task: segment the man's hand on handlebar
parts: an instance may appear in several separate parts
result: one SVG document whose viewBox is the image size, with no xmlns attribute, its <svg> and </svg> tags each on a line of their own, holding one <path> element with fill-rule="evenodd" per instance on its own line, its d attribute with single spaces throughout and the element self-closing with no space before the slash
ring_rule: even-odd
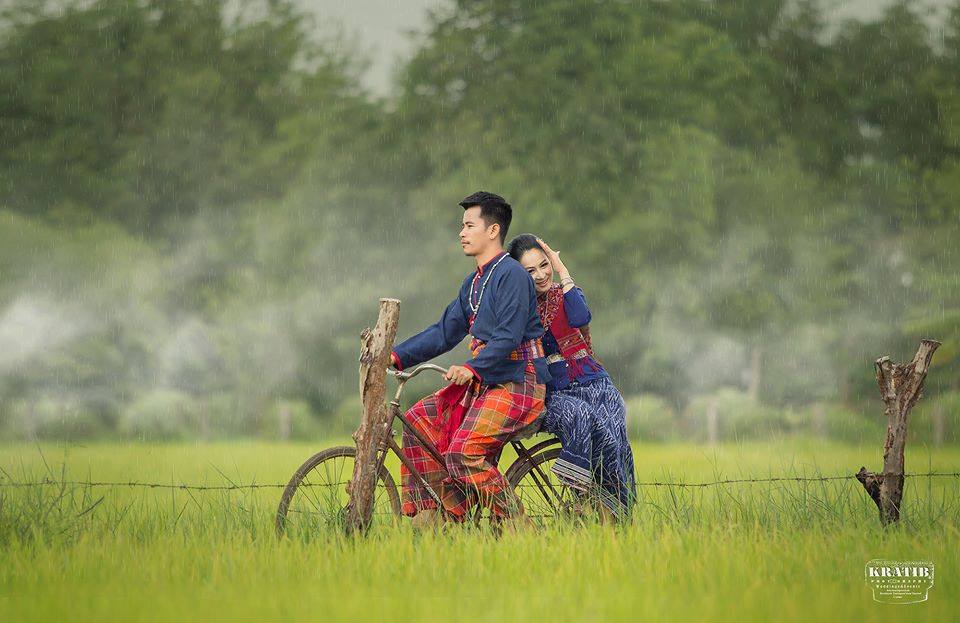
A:
<svg viewBox="0 0 960 623">
<path fill-rule="evenodd" d="M 447 371 L 444 376 L 445 379 L 458 385 L 462 385 L 467 383 L 474 379 L 474 374 L 470 369 L 464 366 L 452 365 Z"/>
</svg>

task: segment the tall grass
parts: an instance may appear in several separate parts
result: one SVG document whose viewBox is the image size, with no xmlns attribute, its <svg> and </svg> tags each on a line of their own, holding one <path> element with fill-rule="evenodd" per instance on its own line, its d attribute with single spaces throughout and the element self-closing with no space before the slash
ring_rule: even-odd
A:
<svg viewBox="0 0 960 623">
<path fill-rule="evenodd" d="M 820 616 L 833 620 L 886 621 L 894 607 L 911 620 L 956 620 L 959 591 L 960 491 L 955 478 L 907 479 L 902 525 L 881 529 L 875 507 L 855 480 L 759 483 L 697 487 L 641 486 L 638 510 L 630 523 L 611 527 L 588 522 L 568 523 L 498 537 L 485 528 L 459 528 L 435 535 L 414 535 L 407 523 L 379 524 L 366 537 L 348 537 L 336 531 L 277 540 L 272 520 L 281 489 L 217 491 L 98 487 L 82 484 L 0 489 L 0 621 L 57 620 L 241 620 L 289 618 L 415 620 L 465 620 L 478 617 L 511 620 L 708 620 L 788 621 Z M 0 446 L 2 480 L 105 481 L 224 484 L 282 483 L 315 445 L 215 444 L 209 445 L 99 445 L 71 448 Z M 636 447 L 638 480 L 688 483 L 745 477 L 836 475 L 879 463 L 874 449 L 792 442 L 775 448 L 758 444 L 707 448 L 689 445 Z M 862 576 L 865 562 L 881 557 L 934 560 L 937 578 L 927 603 L 908 606 L 875 604 Z M 908 471 L 957 471 L 960 461 L 957 449 L 930 451 L 908 448 Z"/>
</svg>

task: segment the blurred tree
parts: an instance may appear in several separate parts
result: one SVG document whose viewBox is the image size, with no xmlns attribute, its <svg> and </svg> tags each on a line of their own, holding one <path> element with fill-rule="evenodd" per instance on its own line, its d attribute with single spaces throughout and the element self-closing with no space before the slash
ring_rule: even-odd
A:
<svg viewBox="0 0 960 623">
<path fill-rule="evenodd" d="M 278 197 L 298 175 L 307 157 L 352 131 L 353 107 L 359 101 L 354 60 L 329 51 L 308 37 L 303 14 L 294 1 L 278 0 L 257 3 L 259 11 L 238 11 L 229 19 L 226 0 L 131 0 L 65 3 L 56 10 L 40 10 L 38 3 L 19 0 L 3 14 L 5 36 L 0 43 L 0 206 L 71 223 L 97 217 L 118 221 L 135 231 L 168 236 L 203 205 L 227 206 L 256 197 Z"/>
<path fill-rule="evenodd" d="M 919 332 L 952 340 L 960 307 L 957 200 L 960 189 L 960 2 L 954 3 L 940 44 L 914 2 L 900 1 L 872 22 L 830 23 L 818 0 L 681 0 L 665 2 L 458 0 L 434 14 L 389 98 L 378 101 L 359 87 L 364 64 L 343 35 L 316 40 L 306 15 L 293 0 L 142 0 L 42 2 L 15 0 L 0 9 L 0 414 L 55 413 L 70 399 L 122 423 L 151 422 L 181 402 L 232 435 L 277 428 L 265 419 L 291 406 L 353 420 L 357 338 L 383 295 L 402 298 L 401 338 L 434 321 L 471 265 L 456 245 L 461 197 L 481 187 L 501 192 L 517 207 L 510 235 L 533 230 L 562 252 L 592 306 L 596 351 L 625 393 L 656 392 L 680 414 L 702 394 L 740 383 L 749 367 L 762 403 L 788 405 L 813 400 L 876 401 L 869 362 L 881 354 L 908 351 Z M 954 382 L 956 351 L 944 346 L 935 361 Z M 826 362 L 814 372 L 797 363 L 811 358 Z M 441 360 L 447 364 L 466 354 L 462 348 Z"/>
</svg>

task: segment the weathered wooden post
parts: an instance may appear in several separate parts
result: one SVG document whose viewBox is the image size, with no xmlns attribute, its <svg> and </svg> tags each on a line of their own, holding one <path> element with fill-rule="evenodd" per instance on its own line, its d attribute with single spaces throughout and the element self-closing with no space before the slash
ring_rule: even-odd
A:
<svg viewBox="0 0 960 623">
<path fill-rule="evenodd" d="M 876 376 L 880 393 L 884 403 L 888 424 L 884 448 L 883 471 L 880 475 L 868 471 L 862 466 L 856 476 L 879 509 L 881 522 L 885 526 L 899 521 L 904 479 L 904 453 L 907 431 L 907 416 L 921 396 L 924 382 L 933 354 L 941 343 L 935 340 L 923 339 L 912 361 L 907 364 L 895 364 L 886 356 L 875 361 Z"/>
<path fill-rule="evenodd" d="M 398 324 L 400 300 L 383 297 L 379 302 L 379 314 L 377 324 L 373 332 L 368 328 L 361 333 L 360 376 L 360 393 L 363 406 L 363 413 L 360 425 L 353 436 L 356 443 L 356 458 L 350 485 L 351 500 L 347 512 L 346 525 L 347 531 L 364 530 L 369 524 L 372 512 L 377 475 L 377 451 L 384 444 L 389 433 L 389 411 L 385 403 L 385 383 L 386 369 L 389 364 Z"/>
</svg>

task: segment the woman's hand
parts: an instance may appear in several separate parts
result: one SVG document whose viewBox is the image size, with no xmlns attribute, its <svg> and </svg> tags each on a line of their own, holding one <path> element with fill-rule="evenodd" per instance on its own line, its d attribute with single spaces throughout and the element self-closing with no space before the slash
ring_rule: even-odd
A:
<svg viewBox="0 0 960 623">
<path fill-rule="evenodd" d="M 572 287 L 572 281 L 568 270 L 565 266 L 560 258 L 559 252 L 555 251 L 541 239 L 537 238 L 538 242 L 541 246 L 559 280 L 563 286 L 565 291 Z M 570 284 L 562 283 L 566 280 L 569 280 Z"/>
</svg>

